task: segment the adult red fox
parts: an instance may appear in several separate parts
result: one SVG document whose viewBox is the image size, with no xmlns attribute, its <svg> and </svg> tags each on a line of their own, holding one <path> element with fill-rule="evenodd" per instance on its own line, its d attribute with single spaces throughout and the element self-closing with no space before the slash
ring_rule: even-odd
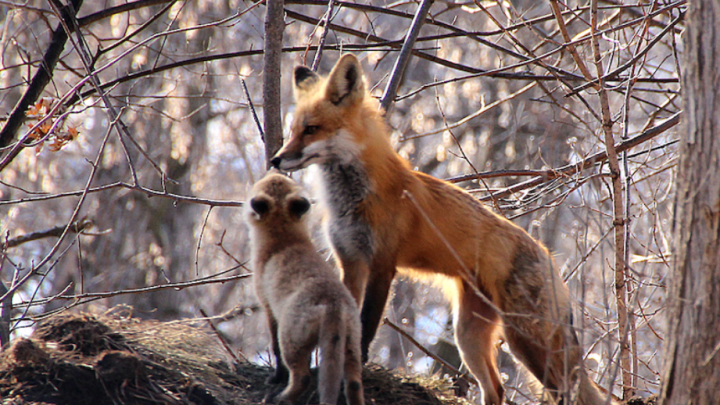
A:
<svg viewBox="0 0 720 405">
<path fill-rule="evenodd" d="M 310 238 L 305 218 L 310 205 L 309 201 L 301 195 L 300 187 L 289 178 L 273 170 L 254 186 L 246 210 L 246 218 L 251 230 L 252 252 L 256 293 L 266 312 L 272 336 L 272 344 L 277 366 L 275 375 L 269 382 L 283 382 L 289 376 L 288 384 L 274 401 L 294 403 L 307 388 L 310 378 L 310 360 L 314 348 L 319 346 L 321 351 L 318 382 L 320 402 L 327 405 L 336 405 L 343 377 L 345 378 L 345 394 L 348 405 L 364 405 L 361 376 L 362 370 L 360 347 L 360 315 L 353 299 L 333 270 L 317 252 Z"/>
<path fill-rule="evenodd" d="M 568 290 L 559 276 L 548 250 L 518 226 L 491 211 L 458 187 L 413 170 L 390 146 L 388 129 L 377 103 L 366 91 L 361 67 L 355 56 L 347 54 L 341 57 L 327 77 L 321 77 L 306 67 L 297 67 L 294 72 L 296 108 L 288 142 L 270 162 L 282 171 L 295 171 L 314 164 L 320 168 L 321 178 L 320 202 L 326 208 L 325 229 L 336 259 L 342 270 L 344 282 L 361 308 L 363 359 L 367 359 L 367 352 L 382 316 L 390 287 L 397 270 L 411 274 L 437 274 L 445 277 L 449 297 L 453 304 L 455 336 L 463 361 L 482 386 L 486 405 L 502 404 L 504 392 L 496 362 L 495 345 L 501 332 L 516 357 L 522 361 L 554 397 L 562 396 L 568 405 L 577 393 L 577 404 L 604 405 L 606 397 L 586 374 L 583 364 L 583 354 L 571 325 L 571 307 Z"/>
</svg>

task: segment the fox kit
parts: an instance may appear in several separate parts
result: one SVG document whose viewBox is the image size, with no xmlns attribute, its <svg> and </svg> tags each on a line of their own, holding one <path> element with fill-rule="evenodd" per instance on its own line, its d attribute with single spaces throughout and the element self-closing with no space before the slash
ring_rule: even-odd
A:
<svg viewBox="0 0 720 405">
<path fill-rule="evenodd" d="M 283 171 L 295 171 L 314 164 L 319 167 L 322 179 L 320 201 L 326 208 L 325 229 L 336 258 L 342 269 L 344 282 L 361 308 L 363 359 L 367 359 L 368 349 L 381 319 L 390 287 L 397 270 L 414 274 L 435 274 L 445 276 L 454 314 L 455 337 L 464 362 L 482 386 L 486 405 L 502 404 L 504 393 L 496 362 L 495 344 L 501 332 L 514 353 L 555 397 L 577 390 L 578 403 L 587 405 L 604 404 L 606 397 L 586 374 L 582 362 L 583 354 L 571 325 L 571 307 L 567 288 L 561 280 L 547 249 L 516 225 L 492 212 L 460 188 L 413 170 L 391 147 L 388 130 L 376 101 L 367 94 L 360 65 L 355 56 L 347 54 L 340 59 L 327 77 L 321 77 L 305 67 L 297 67 L 294 72 L 296 108 L 288 142 L 271 161 L 273 165 Z"/>
<path fill-rule="evenodd" d="M 305 215 L 310 207 L 309 201 L 301 195 L 301 189 L 294 181 L 273 170 L 253 187 L 246 209 L 246 219 L 250 226 L 252 243 L 252 257 L 256 293 L 267 314 L 272 337 L 272 344 L 277 366 L 276 373 L 269 382 L 281 382 L 289 376 L 288 386 L 277 396 L 276 401 L 295 402 L 307 387 L 310 379 L 310 362 L 312 351 L 319 346 L 321 353 L 321 363 L 319 369 L 318 388 L 321 403 L 333 405 L 337 403 L 343 375 L 345 379 L 345 394 L 349 405 L 364 405 L 361 377 L 362 367 L 360 348 L 360 316 L 353 298 L 333 270 L 317 253 L 309 235 Z"/>
</svg>

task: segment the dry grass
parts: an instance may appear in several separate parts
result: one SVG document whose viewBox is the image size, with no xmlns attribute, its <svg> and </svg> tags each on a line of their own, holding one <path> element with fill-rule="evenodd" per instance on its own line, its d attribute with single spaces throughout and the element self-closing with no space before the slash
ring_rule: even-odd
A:
<svg viewBox="0 0 720 405">
<path fill-rule="evenodd" d="M 265 379 L 270 375 L 271 369 L 249 363 L 231 364 L 220 343 L 197 320 L 168 322 L 140 321 L 129 316 L 129 312 L 116 310 L 103 315 L 67 314 L 56 316 L 39 323 L 32 337 L 19 339 L 6 349 L 0 361 L 0 397 L 3 405 L 36 403 L 92 405 L 107 404 L 261 404 L 266 392 Z M 368 366 L 363 374 L 367 404 L 415 405 L 419 404 L 460 405 L 468 402 L 454 396 L 448 381 L 431 378 L 409 378 L 397 376 L 377 366 Z M 317 399 L 308 392 L 302 403 L 317 403 Z"/>
</svg>

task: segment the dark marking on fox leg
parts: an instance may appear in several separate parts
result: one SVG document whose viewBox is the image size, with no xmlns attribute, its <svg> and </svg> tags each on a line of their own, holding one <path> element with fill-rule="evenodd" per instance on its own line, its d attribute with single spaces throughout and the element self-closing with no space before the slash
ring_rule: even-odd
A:
<svg viewBox="0 0 720 405">
<path fill-rule="evenodd" d="M 388 268 L 372 274 L 367 286 L 361 315 L 362 332 L 361 349 L 362 361 L 367 362 L 369 355 L 369 348 L 378 328 L 383 315 L 392 282 L 396 272 L 395 264 L 391 262 L 385 264 Z"/>
</svg>

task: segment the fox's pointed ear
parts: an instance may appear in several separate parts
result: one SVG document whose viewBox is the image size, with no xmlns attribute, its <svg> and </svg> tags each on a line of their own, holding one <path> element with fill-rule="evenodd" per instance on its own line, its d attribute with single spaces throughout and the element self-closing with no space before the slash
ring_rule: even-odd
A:
<svg viewBox="0 0 720 405">
<path fill-rule="evenodd" d="M 362 69 L 358 60 L 353 54 L 344 54 L 338 61 L 329 75 L 326 91 L 326 96 L 334 105 L 349 105 L 364 97 L 365 87 Z"/>
<path fill-rule="evenodd" d="M 314 72 L 306 66 L 297 66 L 294 71 L 294 83 L 296 96 L 300 92 L 305 91 L 312 87 L 320 78 L 318 74 Z"/>
</svg>

